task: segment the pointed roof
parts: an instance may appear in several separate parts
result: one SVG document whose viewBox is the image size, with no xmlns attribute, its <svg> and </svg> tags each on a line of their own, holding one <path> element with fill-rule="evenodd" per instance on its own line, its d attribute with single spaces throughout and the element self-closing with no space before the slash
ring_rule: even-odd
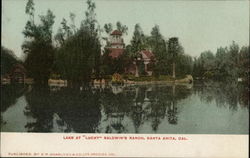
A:
<svg viewBox="0 0 250 158">
<path fill-rule="evenodd" d="M 154 57 L 154 55 L 151 51 L 147 50 L 144 50 L 140 51 L 140 55 L 141 53 L 143 56 L 143 54 L 149 59 L 155 58 Z"/>
</svg>

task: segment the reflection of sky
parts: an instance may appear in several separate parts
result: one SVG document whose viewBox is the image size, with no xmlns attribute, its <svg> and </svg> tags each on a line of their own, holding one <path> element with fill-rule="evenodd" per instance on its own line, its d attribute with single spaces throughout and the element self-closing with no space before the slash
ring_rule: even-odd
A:
<svg viewBox="0 0 250 158">
<path fill-rule="evenodd" d="M 7 121 L 5 122 L 7 123 L 0 128 L 4 131 L 8 131 L 15 132 L 15 131 L 24 132 L 28 130 L 25 127 L 25 126 L 27 123 L 28 122 L 34 122 L 37 120 L 31 117 L 26 117 L 28 116 L 24 115 L 24 110 L 27 105 L 27 103 L 25 97 L 26 96 L 21 96 L 23 97 L 18 98 L 16 104 L 15 102 L 15 106 L 12 106 L 5 111 L 2 115 L 3 119 L 3 121 Z"/>
<path fill-rule="evenodd" d="M 102 26 L 106 23 L 110 22 L 114 24 L 116 21 L 120 21 L 128 26 L 129 31 L 127 36 L 125 36 L 125 41 L 127 45 L 132 37 L 135 23 L 140 23 L 145 34 L 149 35 L 152 28 L 155 24 L 159 24 L 162 34 L 167 38 L 174 36 L 178 36 L 187 54 L 191 54 L 192 56 L 196 56 L 203 51 L 208 50 L 216 51 L 216 48 L 220 46 L 227 46 L 234 40 L 241 45 L 248 45 L 249 41 L 249 1 L 245 0 L 241 1 L 159 1 L 148 0 L 144 1 L 138 0 L 132 1 L 122 0 L 95 0 L 97 8 L 96 10 L 98 23 Z M 21 45 L 24 38 L 22 34 L 27 18 L 25 14 L 25 9 L 26 1 L 22 0 L 3 0 L 2 21 L 2 35 L 1 37 L 3 46 L 13 50 L 18 56 L 22 56 Z M 76 14 L 76 24 L 78 27 L 86 9 L 86 4 L 80 0 L 34 0 L 35 4 L 36 14 L 35 15 L 45 14 L 47 9 L 50 8 L 56 16 L 55 23 L 53 30 L 55 33 L 60 25 L 62 18 L 69 19 L 69 12 L 72 12 Z"/>
<path fill-rule="evenodd" d="M 193 95 L 186 99 L 178 103 L 178 107 L 182 107 L 178 115 L 178 125 L 170 125 L 167 121 L 163 121 L 159 126 L 158 133 L 164 133 L 166 130 L 169 133 L 192 133 L 207 134 L 211 133 L 222 134 L 235 134 L 244 132 L 244 134 L 248 134 L 249 123 L 248 125 L 249 117 L 249 112 L 247 108 L 240 108 L 240 105 L 238 105 L 238 111 L 233 111 L 229 109 L 229 106 L 223 107 L 218 107 L 215 102 L 215 100 L 209 103 L 204 104 L 200 99 L 198 95 Z"/>
</svg>

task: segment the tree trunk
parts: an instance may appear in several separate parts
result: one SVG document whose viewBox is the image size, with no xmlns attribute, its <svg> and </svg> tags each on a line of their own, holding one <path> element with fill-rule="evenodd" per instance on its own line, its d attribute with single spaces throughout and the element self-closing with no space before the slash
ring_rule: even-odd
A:
<svg viewBox="0 0 250 158">
<path fill-rule="evenodd" d="M 135 64 L 136 68 L 135 72 L 136 70 L 135 74 L 135 77 L 139 77 L 139 70 L 137 69 L 139 69 L 137 64 L 136 65 Z"/>
<path fill-rule="evenodd" d="M 175 62 L 173 62 L 173 68 L 172 72 L 173 72 L 172 76 L 175 80 L 176 75 L 175 77 Z"/>
</svg>

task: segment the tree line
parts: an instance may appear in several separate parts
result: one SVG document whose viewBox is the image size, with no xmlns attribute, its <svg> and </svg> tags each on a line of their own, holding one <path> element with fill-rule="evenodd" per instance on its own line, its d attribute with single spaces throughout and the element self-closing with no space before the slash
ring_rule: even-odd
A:
<svg viewBox="0 0 250 158">
<path fill-rule="evenodd" d="M 96 6 L 91 0 L 87 0 L 87 9 L 78 28 L 75 24 L 75 19 L 76 15 L 72 13 L 69 14 L 69 22 L 63 17 L 61 25 L 56 34 L 54 36 L 52 30 L 55 20 L 55 16 L 50 9 L 45 15 L 39 15 L 39 20 L 35 20 L 35 5 L 33 0 L 28 0 L 26 6 L 25 12 L 29 18 L 25 26 L 23 33 L 25 40 L 22 46 L 23 51 L 26 56 L 24 63 L 28 73 L 28 76 L 34 79 L 34 83 L 46 86 L 48 83 L 48 79 L 57 74 L 58 78 L 65 79 L 68 81 L 68 86 L 73 87 L 78 87 L 81 85 L 89 83 L 93 78 L 98 79 L 104 78 L 115 73 L 125 74 L 125 68 L 135 62 L 139 69 L 139 75 L 145 75 L 143 62 L 137 60 L 139 51 L 144 50 L 151 50 L 155 57 L 155 62 L 151 63 L 149 68 L 153 70 L 153 76 L 158 77 L 161 75 L 172 75 L 173 78 L 178 77 L 183 77 L 188 74 L 192 74 L 195 78 L 208 78 L 217 79 L 224 78 L 225 76 L 233 78 L 242 77 L 247 77 L 249 60 L 249 47 L 244 47 L 240 48 L 234 41 L 228 48 L 219 48 L 215 55 L 210 51 L 203 52 L 199 57 L 194 58 L 185 53 L 184 49 L 178 39 L 178 37 L 174 37 L 167 39 L 161 34 L 159 26 L 155 25 L 152 29 L 150 35 L 145 35 L 139 23 L 135 25 L 132 38 L 130 42 L 125 48 L 125 52 L 117 58 L 113 59 L 107 54 L 109 53 L 106 49 L 102 52 L 102 46 L 101 41 L 105 40 L 107 46 L 110 44 L 107 37 L 113 30 L 118 30 L 127 35 L 128 30 L 127 26 L 118 21 L 115 25 L 108 23 L 101 27 L 97 21 L 95 12 Z"/>
<path fill-rule="evenodd" d="M 198 58 L 194 58 L 193 67 L 193 76 L 197 78 L 221 80 L 228 79 L 237 80 L 235 79 L 242 78 L 247 79 L 249 75 L 249 46 L 242 46 L 241 49 L 238 44 L 233 41 L 231 45 L 228 47 L 222 47 L 218 48 L 215 54 L 213 52 L 209 51 L 202 52 Z"/>
<path fill-rule="evenodd" d="M 13 51 L 6 48 L 2 46 L 1 47 L 1 76 L 5 76 L 4 75 L 9 73 L 14 65 L 20 63 L 21 65 L 22 61 L 18 60 L 18 59 L 15 55 Z"/>
</svg>

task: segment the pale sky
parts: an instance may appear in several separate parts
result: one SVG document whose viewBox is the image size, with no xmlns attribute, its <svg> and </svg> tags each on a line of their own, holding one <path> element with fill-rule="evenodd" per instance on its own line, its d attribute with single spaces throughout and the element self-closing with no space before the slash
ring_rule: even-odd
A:
<svg viewBox="0 0 250 158">
<path fill-rule="evenodd" d="M 160 28 L 161 34 L 167 39 L 173 36 L 179 37 L 179 40 L 183 46 L 186 53 L 192 56 L 198 56 L 202 51 L 209 50 L 215 52 L 217 48 L 221 46 L 225 47 L 231 44 L 233 40 L 241 46 L 245 45 L 249 45 L 249 0 L 229 1 L 207 1 L 203 0 L 197 1 L 180 0 L 176 1 L 170 0 L 94 0 L 96 7 L 97 20 L 102 27 L 109 22 L 114 24 L 118 21 L 128 26 L 128 35 L 124 36 L 125 42 L 127 45 L 129 43 L 133 34 L 135 24 L 139 23 L 145 34 L 149 35 L 153 26 L 157 24 Z M 24 56 L 21 47 L 24 40 L 23 31 L 28 18 L 25 12 L 26 0 L 2 0 L 2 45 L 14 51 L 15 54 L 19 57 Z M 85 16 L 86 6 L 85 0 L 34 0 L 35 8 L 36 20 L 38 20 L 38 15 L 46 14 L 47 9 L 51 9 L 56 17 L 54 26 L 53 27 L 54 34 L 56 33 L 63 18 L 66 18 L 69 22 L 69 13 L 72 12 L 76 14 L 76 25 L 79 26 L 80 22 Z"/>
</svg>

